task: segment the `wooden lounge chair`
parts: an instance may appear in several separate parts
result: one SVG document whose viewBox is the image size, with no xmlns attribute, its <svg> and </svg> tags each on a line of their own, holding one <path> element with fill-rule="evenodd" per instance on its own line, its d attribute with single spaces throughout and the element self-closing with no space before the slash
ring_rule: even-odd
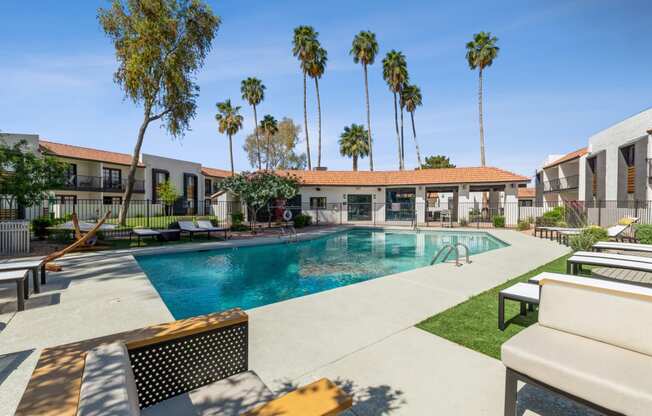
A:
<svg viewBox="0 0 652 416">
<path fill-rule="evenodd" d="M 311 416 L 337 415 L 351 407 L 352 399 L 326 378 L 276 398 L 255 373 L 248 369 L 248 316 L 238 308 L 223 312 L 201 316 L 45 349 L 41 355 L 16 412 L 17 416 L 39 415 L 44 416 L 112 416 L 118 414 L 127 416 L 184 415 Z"/>
<path fill-rule="evenodd" d="M 585 405 L 601 414 L 639 416 L 649 415 L 652 408 L 652 332 L 647 329 L 652 327 L 652 289 L 631 285 L 575 276 L 556 276 L 542 278 L 538 322 L 517 334 L 501 346 L 501 358 L 506 369 L 504 415 L 517 416 L 518 381 L 548 390 Z"/>
<path fill-rule="evenodd" d="M 179 229 L 183 232 L 188 233 L 191 240 L 193 239 L 194 234 L 199 233 L 206 233 L 210 238 L 210 231 L 207 230 L 202 228 L 197 227 L 192 221 L 178 221 Z"/>
<path fill-rule="evenodd" d="M 208 231 L 209 239 L 210 237 L 210 232 L 224 232 L 224 240 L 228 239 L 228 234 L 229 228 L 221 227 L 216 227 L 208 220 L 197 220 L 197 226 L 202 229 Z"/>
</svg>

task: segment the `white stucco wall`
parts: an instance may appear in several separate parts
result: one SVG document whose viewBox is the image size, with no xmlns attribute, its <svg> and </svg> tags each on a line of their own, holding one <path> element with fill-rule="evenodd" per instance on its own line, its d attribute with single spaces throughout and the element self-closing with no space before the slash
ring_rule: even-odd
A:
<svg viewBox="0 0 652 416">
<path fill-rule="evenodd" d="M 152 199 L 152 170 L 157 169 L 169 172 L 169 179 L 175 187 L 179 196 L 183 196 L 183 190 L 184 186 L 183 182 L 185 173 L 196 175 L 198 179 L 197 188 L 198 200 L 204 200 L 204 178 L 201 172 L 201 164 L 193 162 L 180 160 L 147 154 L 142 154 L 141 160 L 145 166 L 145 193 L 146 199 Z"/>
</svg>

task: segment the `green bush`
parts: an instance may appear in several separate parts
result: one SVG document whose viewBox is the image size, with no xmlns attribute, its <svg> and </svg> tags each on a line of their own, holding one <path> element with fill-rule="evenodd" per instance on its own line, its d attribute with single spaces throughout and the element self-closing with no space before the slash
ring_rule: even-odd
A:
<svg viewBox="0 0 652 416">
<path fill-rule="evenodd" d="M 235 212 L 231 214 L 231 223 L 234 225 L 241 225 L 244 221 L 244 214 L 240 212 Z"/>
<path fill-rule="evenodd" d="M 522 231 L 530 229 L 530 222 L 529 222 L 526 220 L 520 220 L 517 225 L 517 229 L 520 231 Z"/>
<path fill-rule="evenodd" d="M 48 236 L 49 232 L 47 228 L 55 225 L 55 224 L 51 217 L 47 216 L 42 216 L 32 220 L 31 224 L 34 235 L 41 240 L 43 240 Z"/>
<path fill-rule="evenodd" d="M 570 237 L 570 245 L 573 251 L 591 251 L 593 245 L 599 241 L 603 241 L 608 240 L 608 235 L 607 231 L 603 228 L 596 226 L 585 227 L 578 235 Z"/>
<path fill-rule="evenodd" d="M 492 218 L 493 226 L 496 228 L 504 228 L 505 226 L 505 217 L 503 216 L 495 216 Z"/>
<path fill-rule="evenodd" d="M 536 226 L 562 226 L 561 223 L 565 223 L 566 217 L 566 211 L 564 206 L 557 206 L 536 219 Z"/>
<path fill-rule="evenodd" d="M 645 244 L 652 244 L 652 225 L 646 224 L 635 224 L 635 237 L 640 243 Z"/>
<path fill-rule="evenodd" d="M 311 224 L 312 222 L 312 218 L 310 215 L 304 214 L 298 214 L 294 219 L 294 224 L 295 228 L 302 228 Z"/>
<path fill-rule="evenodd" d="M 466 218 L 462 218 L 461 220 L 460 218 L 459 224 L 461 227 L 465 227 L 468 226 L 468 220 Z"/>
</svg>

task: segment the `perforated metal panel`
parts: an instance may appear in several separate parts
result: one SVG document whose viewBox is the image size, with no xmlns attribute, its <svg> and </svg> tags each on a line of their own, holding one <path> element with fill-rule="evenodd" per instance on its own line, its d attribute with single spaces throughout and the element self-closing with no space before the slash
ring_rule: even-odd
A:
<svg viewBox="0 0 652 416">
<path fill-rule="evenodd" d="M 248 326 L 246 322 L 241 324 L 234 325 L 190 336 L 130 350 L 129 354 L 137 385 L 140 408 L 145 408 L 172 397 L 248 370 Z"/>
</svg>

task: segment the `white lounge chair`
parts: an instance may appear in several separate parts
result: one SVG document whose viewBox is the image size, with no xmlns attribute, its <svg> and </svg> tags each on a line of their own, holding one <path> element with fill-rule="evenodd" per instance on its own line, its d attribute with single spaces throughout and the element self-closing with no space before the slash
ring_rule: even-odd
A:
<svg viewBox="0 0 652 416">
<path fill-rule="evenodd" d="M 207 233 L 208 236 L 210 236 L 209 231 L 206 229 L 198 227 L 191 221 L 178 221 L 178 224 L 181 231 L 189 234 L 191 241 L 195 233 Z"/>
<path fill-rule="evenodd" d="M 628 256 L 615 254 L 611 254 L 607 256 L 598 256 L 595 254 L 608 254 L 606 253 L 584 252 L 577 252 L 567 260 L 567 273 L 572 274 L 577 274 L 581 265 L 586 265 L 626 269 L 647 272 L 652 272 L 652 259 L 635 256 Z"/>
<path fill-rule="evenodd" d="M 224 240 L 228 239 L 228 233 L 229 229 L 224 227 L 216 227 L 208 220 L 197 220 L 197 226 L 200 228 L 208 231 L 210 238 L 210 232 L 224 232 Z"/>
<path fill-rule="evenodd" d="M 652 253 L 652 245 L 648 244 L 626 243 L 605 241 L 601 241 L 593 245 L 593 249 L 596 251 L 612 250 L 627 251 L 637 252 L 644 253 Z"/>
<path fill-rule="evenodd" d="M 135 234 L 137 237 L 137 243 L 140 247 L 142 238 L 147 237 L 152 237 L 152 238 L 160 236 L 161 234 L 160 232 L 152 229 L 145 228 L 141 228 L 139 229 L 137 228 L 132 230 L 132 234 Z"/>
<path fill-rule="evenodd" d="M 610 239 L 617 239 L 620 235 L 631 227 L 634 223 L 638 222 L 639 218 L 635 217 L 626 217 L 630 222 L 627 224 L 619 224 L 611 226 L 607 228 L 607 234 Z M 557 238 L 558 242 L 568 245 L 569 237 L 580 234 L 583 228 L 560 228 L 556 229 L 551 229 L 552 233 L 557 233 Z"/>
<path fill-rule="evenodd" d="M 503 344 L 501 348 L 501 358 L 506 368 L 504 416 L 515 416 L 517 412 L 518 381 L 541 387 L 581 403 L 605 415 L 649 415 L 652 407 L 652 332 L 646 329 L 652 327 L 652 289 L 626 284 L 573 276 L 548 277 L 541 280 L 541 289 L 538 322 L 522 331 Z"/>
</svg>

